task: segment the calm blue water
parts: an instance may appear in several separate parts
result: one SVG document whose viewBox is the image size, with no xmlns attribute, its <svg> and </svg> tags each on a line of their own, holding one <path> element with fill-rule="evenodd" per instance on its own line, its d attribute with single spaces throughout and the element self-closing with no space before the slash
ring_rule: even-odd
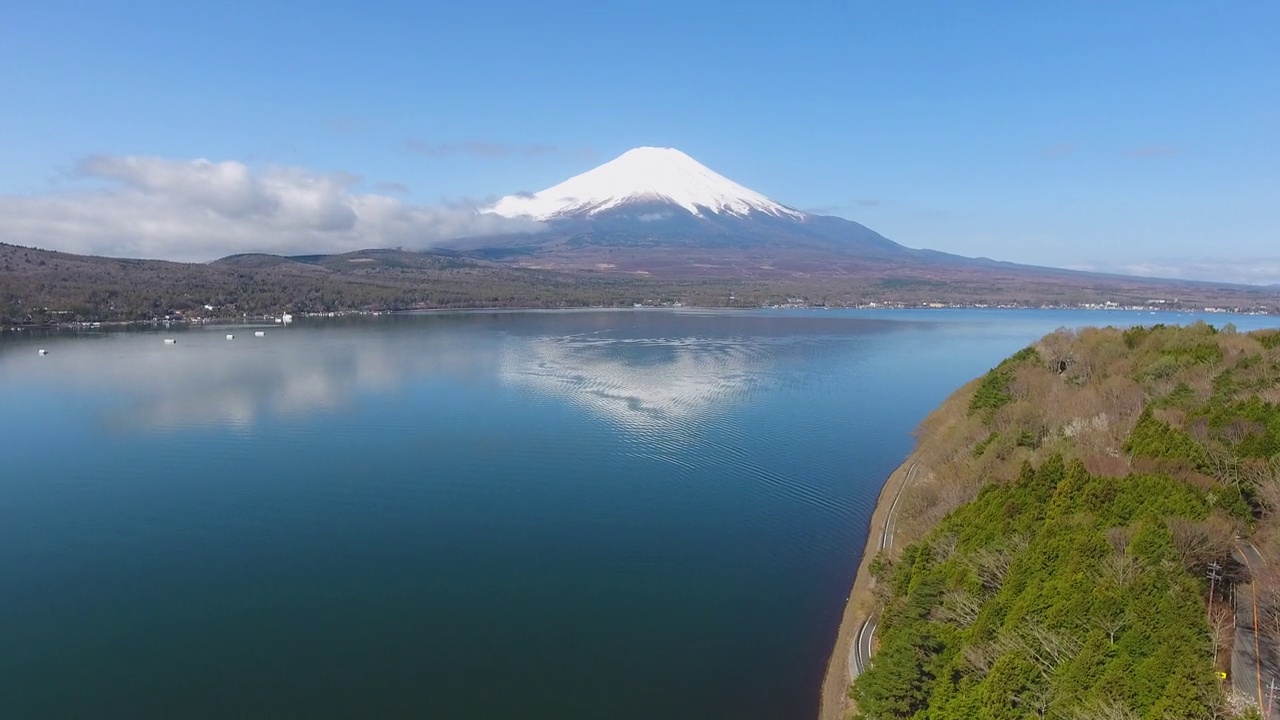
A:
<svg viewBox="0 0 1280 720">
<path fill-rule="evenodd" d="M 814 715 L 821 676 L 881 482 L 910 449 L 912 428 L 954 388 L 1059 325 L 1190 322 L 1190 316 L 1018 311 L 442 313 L 296 324 L 255 339 L 251 327 L 0 337 L 0 717 L 246 717 L 796 718 Z M 1243 329 L 1276 325 L 1275 318 L 1227 318 Z"/>
</svg>

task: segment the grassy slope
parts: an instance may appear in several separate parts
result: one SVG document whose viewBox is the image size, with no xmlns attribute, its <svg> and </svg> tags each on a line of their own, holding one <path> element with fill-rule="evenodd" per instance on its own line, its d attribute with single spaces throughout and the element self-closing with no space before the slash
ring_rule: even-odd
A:
<svg viewBox="0 0 1280 720">
<path fill-rule="evenodd" d="M 1196 327 L 1056 332 L 959 391 L 921 425 L 920 448 L 930 465 L 902 500 L 900 537 L 912 541 L 897 557 L 881 557 L 874 565 L 884 612 L 877 660 L 853 689 L 865 717 L 970 718 L 1194 718 L 1233 717 L 1212 673 L 1229 662 L 1230 619 L 1221 601 L 1210 618 L 1205 568 L 1214 561 L 1237 573 L 1229 553 L 1235 533 L 1251 534 L 1273 556 L 1280 494 L 1280 333 L 1243 334 Z M 1280 630 L 1280 582 L 1263 576 L 1264 614 Z"/>
</svg>

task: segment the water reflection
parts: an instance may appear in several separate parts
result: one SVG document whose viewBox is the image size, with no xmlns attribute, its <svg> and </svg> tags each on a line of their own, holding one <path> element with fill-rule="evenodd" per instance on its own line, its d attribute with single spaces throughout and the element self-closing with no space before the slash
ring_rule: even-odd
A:
<svg viewBox="0 0 1280 720">
<path fill-rule="evenodd" d="M 496 361 L 477 338 L 453 337 L 446 343 L 405 342 L 404 334 L 311 332 L 293 329 L 271 333 L 266 338 L 226 341 L 223 334 L 196 332 L 180 333 L 176 346 L 163 346 L 157 334 L 127 334 L 90 339 L 70 339 L 52 344 L 47 358 L 13 348 L 0 356 L 0 378 L 22 378 L 25 385 L 53 386 L 58 392 L 103 399 L 102 418 L 112 428 L 179 428 L 198 425 L 217 425 L 246 430 L 266 417 L 295 419 L 348 406 L 366 394 L 395 392 L 416 376 L 445 375 L 461 381 L 479 374 L 492 377 Z"/>
<path fill-rule="evenodd" d="M 361 396 L 404 394 L 423 382 L 496 384 L 568 402 L 625 428 L 649 430 L 686 425 L 716 408 L 730 407 L 778 380 L 769 371 L 784 355 L 822 351 L 832 337 L 887 326 L 862 320 L 826 321 L 745 316 L 602 313 L 564 313 L 445 318 L 405 318 L 386 323 L 299 326 L 269 330 L 265 338 L 253 337 L 251 329 L 240 328 L 234 340 L 225 340 L 227 328 L 178 332 L 176 345 L 164 345 L 158 333 L 126 333 L 47 339 L 50 356 L 38 356 L 34 345 L 9 343 L 0 354 L 0 383 L 14 380 L 101 402 L 99 416 L 112 428 L 179 428 L 207 425 L 247 430 L 266 418 L 296 419 L 352 406 Z"/>
<path fill-rule="evenodd" d="M 588 327 L 585 332 L 531 336 L 523 343 L 507 347 L 498 368 L 504 382 L 544 395 L 555 396 L 630 431 L 682 430 L 713 412 L 724 412 L 749 401 L 756 394 L 785 380 L 772 371 L 787 357 L 805 353 L 813 358 L 833 351 L 833 337 L 849 343 L 856 335 L 900 329 L 896 324 L 862 318 L 720 312 L 640 313 L 587 314 L 579 321 Z"/>
<path fill-rule="evenodd" d="M 498 368 L 504 381 L 544 394 L 553 395 L 626 427 L 641 429 L 683 425 L 716 408 L 744 400 L 768 380 L 765 370 L 773 364 L 771 343 L 694 338 L 669 339 L 539 338 L 507 349 Z"/>
</svg>

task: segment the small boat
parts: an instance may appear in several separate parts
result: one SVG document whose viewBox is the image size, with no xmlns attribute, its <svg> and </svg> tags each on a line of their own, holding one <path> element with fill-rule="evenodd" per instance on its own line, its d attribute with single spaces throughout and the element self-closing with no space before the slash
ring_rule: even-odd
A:
<svg viewBox="0 0 1280 720">
<path fill-rule="evenodd" d="M 288 324 L 292 322 L 293 318 L 292 314 L 284 313 L 281 318 L 281 320 L 284 324 Z"/>
<path fill-rule="evenodd" d="M 265 331 L 255 331 L 255 334 L 254 332 L 255 337 L 265 337 L 266 334 Z"/>
<path fill-rule="evenodd" d="M 40 356 L 44 356 L 48 355 L 48 350 L 42 348 L 37 351 Z"/>
<path fill-rule="evenodd" d="M 233 335 L 235 334 L 227 334 L 226 337 L 227 340 L 233 340 L 235 336 Z"/>
<path fill-rule="evenodd" d="M 165 338 L 164 340 L 164 344 L 167 345 L 175 345 L 177 341 L 173 338 Z"/>
</svg>

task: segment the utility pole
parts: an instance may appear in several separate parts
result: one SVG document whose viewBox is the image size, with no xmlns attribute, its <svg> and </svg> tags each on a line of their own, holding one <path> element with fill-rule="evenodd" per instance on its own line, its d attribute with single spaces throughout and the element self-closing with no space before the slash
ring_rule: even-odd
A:
<svg viewBox="0 0 1280 720">
<path fill-rule="evenodd" d="M 1213 616 L 1212 614 L 1214 595 L 1215 595 L 1216 583 L 1222 579 L 1221 571 L 1223 567 L 1216 561 L 1209 563 L 1207 575 L 1211 583 L 1208 607 L 1208 613 L 1211 620 Z"/>
</svg>

